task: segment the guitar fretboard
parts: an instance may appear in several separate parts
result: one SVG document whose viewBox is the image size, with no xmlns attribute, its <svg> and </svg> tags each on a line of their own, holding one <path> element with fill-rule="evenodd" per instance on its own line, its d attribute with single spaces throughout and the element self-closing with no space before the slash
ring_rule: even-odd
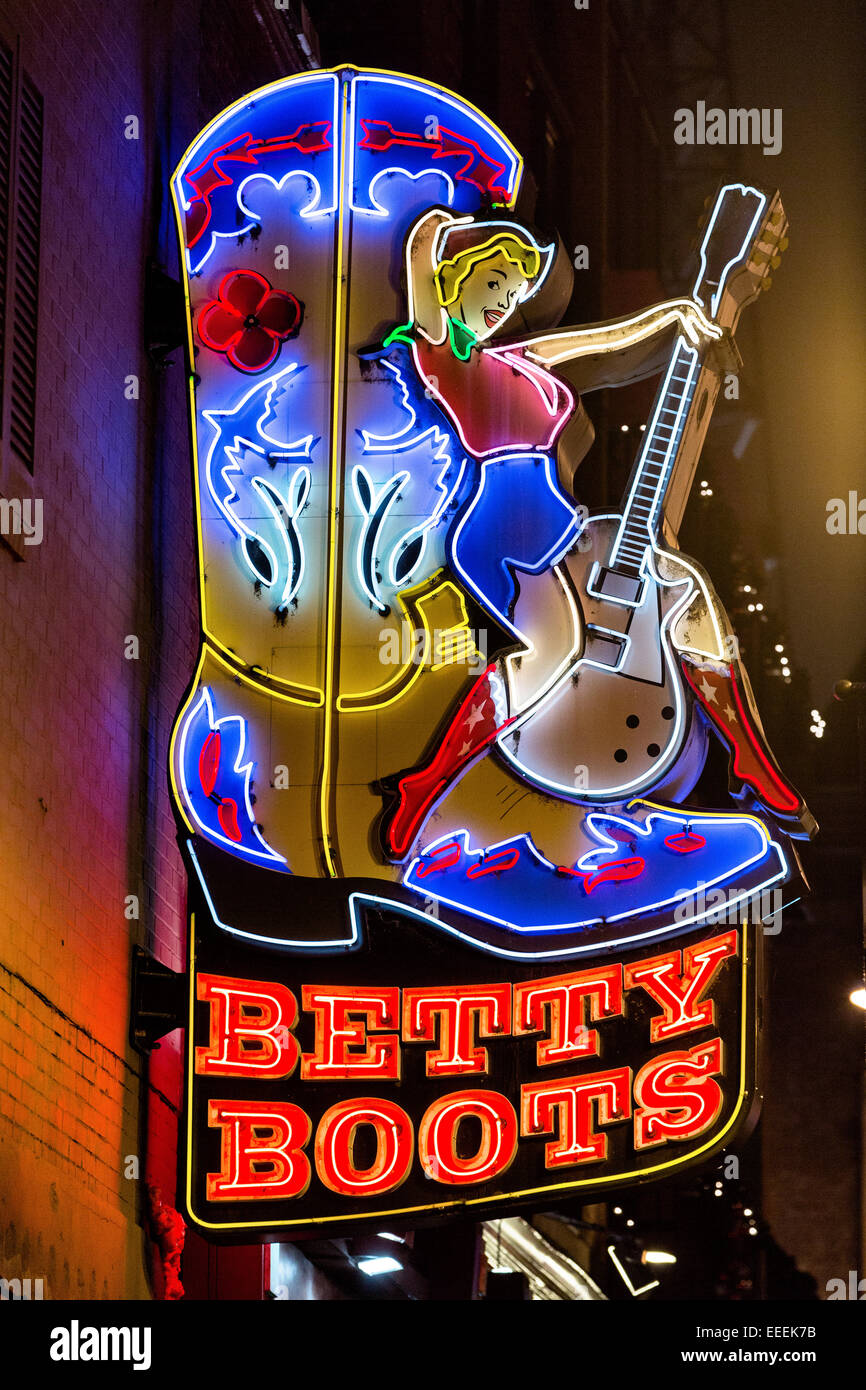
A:
<svg viewBox="0 0 866 1390">
<path fill-rule="evenodd" d="M 612 552 L 611 566 L 639 577 L 648 550 L 658 527 L 663 499 L 681 441 L 699 373 L 699 353 L 680 336 L 666 375 L 659 389 L 652 418 L 636 463 L 620 526 Z"/>
</svg>

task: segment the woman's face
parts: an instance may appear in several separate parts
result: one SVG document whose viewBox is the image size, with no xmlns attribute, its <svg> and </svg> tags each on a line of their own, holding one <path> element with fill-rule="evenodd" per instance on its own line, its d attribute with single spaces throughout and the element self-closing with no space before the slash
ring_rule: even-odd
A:
<svg viewBox="0 0 866 1390">
<path fill-rule="evenodd" d="M 527 283 L 519 268 L 505 257 L 501 251 L 475 265 L 463 283 L 452 312 L 453 316 L 462 319 L 479 340 L 485 339 L 504 323 L 513 311 Z"/>
</svg>

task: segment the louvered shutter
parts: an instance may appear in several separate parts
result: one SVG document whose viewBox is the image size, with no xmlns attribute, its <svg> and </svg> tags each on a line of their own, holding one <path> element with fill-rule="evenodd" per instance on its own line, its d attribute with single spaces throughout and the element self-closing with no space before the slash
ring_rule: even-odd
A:
<svg viewBox="0 0 866 1390">
<path fill-rule="evenodd" d="M 0 423 L 3 417 L 5 370 L 5 331 L 7 300 L 9 208 L 13 117 L 13 54 L 7 46 L 0 41 Z"/>
<path fill-rule="evenodd" d="M 10 400 L 10 440 L 15 451 L 32 472 L 33 468 L 36 408 L 37 332 L 43 136 L 43 103 L 41 95 L 25 73 L 21 78 L 15 196 L 13 282 Z"/>
</svg>

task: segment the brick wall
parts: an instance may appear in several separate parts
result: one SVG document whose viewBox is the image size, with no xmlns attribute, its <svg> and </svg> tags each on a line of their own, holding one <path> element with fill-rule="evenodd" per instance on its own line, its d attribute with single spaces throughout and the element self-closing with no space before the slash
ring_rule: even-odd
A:
<svg viewBox="0 0 866 1390">
<path fill-rule="evenodd" d="M 182 965 L 184 884 L 166 795 L 165 758 L 171 721 L 189 672 L 196 639 L 188 453 L 181 364 L 157 374 L 146 356 L 142 332 L 145 258 L 170 245 L 168 224 L 157 196 L 171 160 L 195 131 L 197 85 L 183 86 L 177 54 L 195 57 L 198 5 L 59 0 L 51 5 L 0 3 L 0 30 L 45 98 L 35 495 L 44 501 L 44 541 L 17 557 L 0 547 L 0 768 L 0 1276 L 44 1278 L 45 1297 L 148 1297 L 147 1250 L 138 1219 L 145 1171 L 174 1196 L 177 1047 L 165 1049 L 147 1084 L 146 1062 L 127 1046 L 131 944 L 146 944 L 173 966 Z M 140 640 L 140 660 L 124 659 L 124 639 L 132 633 Z M 139 920 L 126 920 L 123 903 L 130 893 L 140 898 Z M 123 138 L 128 115 L 140 119 L 139 140 Z M 128 375 L 140 378 L 139 400 L 123 396 Z M 138 1118 L 152 1137 L 146 1154 Z"/>
<path fill-rule="evenodd" d="M 45 99 L 36 453 L 32 493 L 44 503 L 44 542 L 14 551 L 0 542 L 0 1142 L 0 1278 L 43 1278 L 45 1297 L 145 1298 L 162 1293 L 160 1272 L 140 1223 L 146 1183 L 157 1183 L 169 1203 L 175 1199 L 183 1034 L 176 1032 L 146 1061 L 128 1046 L 132 944 L 142 944 L 175 970 L 185 959 L 185 885 L 167 794 L 167 750 L 173 719 L 192 671 L 199 627 L 183 353 L 178 348 L 164 365 L 151 360 L 145 345 L 145 264 L 150 257 L 176 278 L 178 261 L 167 180 L 188 143 L 225 102 L 300 65 L 287 14 L 260 0 L 209 6 L 194 0 L 136 0 L 108 6 L 101 0 L 0 0 L 0 36 L 14 51 Z M 19 476 L 0 440 L 0 496 L 13 496 Z M 223 1285 L 231 1286 L 231 1252 L 220 1252 Z M 124 659 L 125 639 L 138 637 L 139 660 Z M 139 399 L 124 396 L 129 376 L 138 377 Z M 129 894 L 139 899 L 139 917 L 124 915 Z M 130 115 L 139 118 L 138 139 L 126 139 Z M 190 1268 L 203 1262 L 191 1236 Z"/>
</svg>

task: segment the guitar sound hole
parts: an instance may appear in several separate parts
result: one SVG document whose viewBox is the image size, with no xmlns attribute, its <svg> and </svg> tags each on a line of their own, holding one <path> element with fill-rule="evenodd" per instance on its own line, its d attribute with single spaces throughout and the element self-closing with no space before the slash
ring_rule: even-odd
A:
<svg viewBox="0 0 866 1390">
<path fill-rule="evenodd" d="M 632 714 L 627 717 L 626 722 L 628 728 L 633 729 L 637 728 L 639 726 L 640 720 L 637 715 Z"/>
<path fill-rule="evenodd" d="M 661 712 L 662 716 L 665 720 L 672 720 L 675 716 L 675 709 L 670 706 L 664 706 Z"/>
<path fill-rule="evenodd" d="M 653 758 L 657 757 L 660 751 L 660 746 L 654 742 L 647 746 L 647 754 Z"/>
<path fill-rule="evenodd" d="M 624 763 L 628 759 L 628 754 L 626 750 L 622 748 L 620 748 L 615 751 L 614 756 L 615 760 L 620 763 Z"/>
</svg>

